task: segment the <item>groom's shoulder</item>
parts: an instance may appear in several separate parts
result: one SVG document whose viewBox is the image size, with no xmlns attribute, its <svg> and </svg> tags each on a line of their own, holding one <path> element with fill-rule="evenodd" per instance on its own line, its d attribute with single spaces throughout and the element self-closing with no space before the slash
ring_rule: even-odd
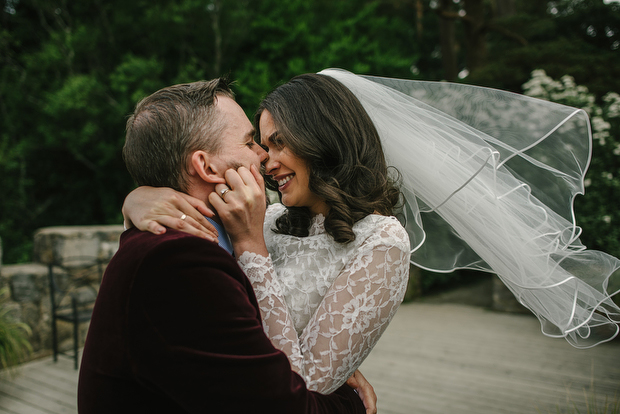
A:
<svg viewBox="0 0 620 414">
<path fill-rule="evenodd" d="M 116 255 L 128 256 L 134 258 L 145 257 L 151 255 L 172 255 L 181 252 L 188 253 L 195 252 L 201 255 L 221 255 L 221 249 L 215 242 L 172 229 L 167 229 L 164 234 L 159 235 L 134 229 L 129 229 L 122 234 L 120 240 L 119 249 Z"/>
<path fill-rule="evenodd" d="M 122 234 L 118 253 L 124 260 L 148 262 L 173 262 L 177 261 L 186 262 L 190 261 L 197 266 L 205 266 L 218 268 L 227 273 L 235 274 L 241 272 L 235 259 L 215 242 L 172 229 L 166 229 L 165 234 L 157 235 L 131 228 Z"/>
<path fill-rule="evenodd" d="M 165 244 L 180 242 L 200 245 L 202 244 L 218 246 L 217 244 L 210 241 L 187 233 L 172 229 L 167 228 L 165 233 L 161 234 L 154 234 L 147 231 L 143 231 L 133 228 L 122 233 L 120 240 L 120 248 L 128 246 L 140 246 L 146 250 Z"/>
</svg>

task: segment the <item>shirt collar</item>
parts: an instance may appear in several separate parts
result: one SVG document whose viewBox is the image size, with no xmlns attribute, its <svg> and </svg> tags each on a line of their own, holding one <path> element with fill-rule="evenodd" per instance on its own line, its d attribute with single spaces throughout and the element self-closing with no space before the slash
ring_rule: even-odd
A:
<svg viewBox="0 0 620 414">
<path fill-rule="evenodd" d="M 224 227 L 220 224 L 208 217 L 204 217 L 215 227 L 219 234 L 218 239 L 218 245 L 224 249 L 230 254 L 234 257 L 234 250 L 232 244 Z"/>
</svg>

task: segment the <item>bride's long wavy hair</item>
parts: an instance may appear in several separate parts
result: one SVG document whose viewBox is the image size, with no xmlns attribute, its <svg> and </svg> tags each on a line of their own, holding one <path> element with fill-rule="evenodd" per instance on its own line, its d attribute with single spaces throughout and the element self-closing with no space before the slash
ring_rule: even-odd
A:
<svg viewBox="0 0 620 414">
<path fill-rule="evenodd" d="M 360 102 L 351 91 L 338 81 L 328 76 L 316 74 L 305 74 L 296 77 L 275 89 L 261 103 L 254 119 L 258 137 L 260 137 L 260 116 L 265 109 L 271 114 L 279 136 L 285 145 L 293 154 L 306 162 L 310 169 L 309 190 L 324 200 L 329 209 L 325 221 L 325 229 L 338 243 L 347 243 L 356 239 L 352 227 L 359 220 L 371 214 L 391 215 L 398 208 L 401 197 L 397 184 L 398 172 L 395 170 L 395 178 L 390 176 L 376 128 Z M 312 217 L 309 209 L 305 207 L 288 207 L 286 213 L 277 219 L 275 232 L 303 237 L 308 235 Z M 278 184 L 267 175 L 266 180 L 267 187 L 277 191 Z"/>
</svg>

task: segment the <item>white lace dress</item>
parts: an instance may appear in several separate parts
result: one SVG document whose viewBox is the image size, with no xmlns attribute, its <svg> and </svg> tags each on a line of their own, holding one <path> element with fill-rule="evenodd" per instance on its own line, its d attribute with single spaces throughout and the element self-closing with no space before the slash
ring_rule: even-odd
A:
<svg viewBox="0 0 620 414">
<path fill-rule="evenodd" d="M 265 238 L 270 258 L 246 252 L 239 257 L 239 264 L 252 282 L 259 304 L 266 332 L 275 346 L 287 354 L 294 370 L 304 378 L 309 389 L 328 394 L 343 384 L 361 364 L 386 328 L 403 299 L 408 279 L 410 247 L 408 235 L 396 218 L 371 214 L 354 225 L 356 240 L 346 245 L 337 244 L 324 230 L 324 216 L 314 217 L 308 237 L 297 237 L 273 233 L 275 221 L 286 209 L 280 204 L 273 204 L 267 210 L 264 229 Z"/>
</svg>

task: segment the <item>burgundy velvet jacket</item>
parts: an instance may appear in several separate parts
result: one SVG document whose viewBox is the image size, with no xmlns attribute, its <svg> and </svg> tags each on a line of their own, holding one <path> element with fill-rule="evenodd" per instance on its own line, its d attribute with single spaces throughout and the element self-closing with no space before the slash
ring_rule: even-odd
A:
<svg viewBox="0 0 620 414">
<path fill-rule="evenodd" d="M 303 379 L 292 371 L 285 355 L 274 347 L 264 333 L 255 297 L 251 285 L 233 257 L 214 243 L 169 229 L 162 237 L 132 229 L 122 235 L 119 250 L 110 263 L 104 275 L 86 340 L 79 376 L 78 393 L 78 409 L 80 414 L 103 413 L 332 413 L 365 413 L 363 404 L 355 392 L 346 385 L 329 396 L 307 391 Z"/>
</svg>

